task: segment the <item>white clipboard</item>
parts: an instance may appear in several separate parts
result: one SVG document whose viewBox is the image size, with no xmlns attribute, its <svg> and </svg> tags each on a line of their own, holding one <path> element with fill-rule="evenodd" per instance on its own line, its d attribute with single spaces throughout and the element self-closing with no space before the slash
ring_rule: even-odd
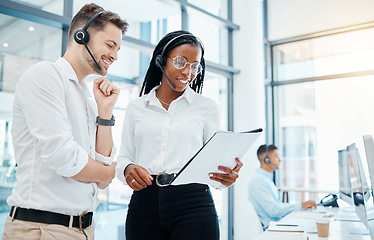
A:
<svg viewBox="0 0 374 240">
<path fill-rule="evenodd" d="M 223 173 L 218 170 L 218 166 L 225 166 L 230 168 L 234 168 L 236 164 L 235 158 L 238 157 L 239 159 L 245 154 L 261 133 L 262 128 L 250 131 L 237 133 L 226 131 L 217 131 L 207 142 L 185 165 L 177 174 L 173 181 L 172 180 L 171 185 L 176 185 L 194 183 L 208 184 L 216 188 L 220 188 L 221 183 L 214 181 L 209 178 L 209 173 L 215 172 L 219 173 Z"/>
</svg>

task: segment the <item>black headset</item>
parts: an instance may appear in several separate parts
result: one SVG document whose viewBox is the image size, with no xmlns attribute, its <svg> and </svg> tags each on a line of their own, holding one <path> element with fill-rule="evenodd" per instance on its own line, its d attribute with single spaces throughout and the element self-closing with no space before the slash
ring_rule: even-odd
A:
<svg viewBox="0 0 374 240">
<path fill-rule="evenodd" d="M 83 44 L 87 50 L 91 57 L 95 63 L 99 71 L 101 71 L 101 68 L 97 61 L 95 59 L 88 47 L 87 44 L 89 40 L 89 34 L 87 31 L 88 28 L 95 19 L 103 13 L 105 12 L 103 10 L 102 12 L 96 13 L 86 24 L 83 29 L 78 29 L 74 34 L 74 40 L 79 44 Z"/>
<path fill-rule="evenodd" d="M 269 147 L 270 146 L 266 145 L 266 156 L 264 160 L 265 165 L 266 164 L 269 164 L 270 162 L 270 160 L 268 156 L 269 151 Z"/>
<path fill-rule="evenodd" d="M 89 40 L 90 37 L 88 32 L 87 31 L 88 28 L 97 17 L 101 15 L 101 14 L 105 12 L 104 11 L 97 13 L 86 23 L 86 25 L 82 28 L 84 29 L 78 29 L 74 34 L 74 40 L 79 44 L 87 44 Z"/>
<path fill-rule="evenodd" d="M 155 59 L 155 63 L 157 67 L 162 68 L 166 66 L 167 59 L 166 58 L 164 55 L 164 53 L 167 47 L 175 40 L 181 37 L 186 36 L 194 36 L 194 35 L 187 33 L 186 34 L 182 34 L 173 38 L 166 44 L 162 50 L 161 54 L 157 55 Z"/>
</svg>

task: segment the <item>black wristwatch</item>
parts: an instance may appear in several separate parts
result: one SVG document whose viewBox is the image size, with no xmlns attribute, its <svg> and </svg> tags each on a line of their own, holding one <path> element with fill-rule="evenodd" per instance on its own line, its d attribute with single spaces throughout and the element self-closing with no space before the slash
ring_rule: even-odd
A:
<svg viewBox="0 0 374 240">
<path fill-rule="evenodd" d="M 97 124 L 105 126 L 114 126 L 115 124 L 115 119 L 113 115 L 112 114 L 112 118 L 110 120 L 104 119 L 99 118 L 99 116 L 97 116 L 96 121 Z"/>
</svg>

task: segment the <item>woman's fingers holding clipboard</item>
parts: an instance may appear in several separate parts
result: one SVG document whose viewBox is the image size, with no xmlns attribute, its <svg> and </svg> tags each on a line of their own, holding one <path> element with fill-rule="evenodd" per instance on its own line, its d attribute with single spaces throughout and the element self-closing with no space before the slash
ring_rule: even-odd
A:
<svg viewBox="0 0 374 240">
<path fill-rule="evenodd" d="M 152 184 L 153 177 L 149 174 L 147 170 L 140 166 L 135 164 L 131 164 L 126 167 L 125 172 L 124 172 L 127 184 L 134 190 L 137 191 L 141 190 L 148 186 Z"/>
<path fill-rule="evenodd" d="M 225 173 L 210 173 L 209 176 L 211 180 L 217 181 L 224 185 L 225 186 L 231 186 L 234 182 L 235 184 L 236 180 L 239 176 L 239 174 L 238 174 L 243 164 L 237 157 L 235 160 L 237 164 L 236 165 L 233 169 L 228 168 L 223 166 L 219 166 L 217 169 Z"/>
</svg>

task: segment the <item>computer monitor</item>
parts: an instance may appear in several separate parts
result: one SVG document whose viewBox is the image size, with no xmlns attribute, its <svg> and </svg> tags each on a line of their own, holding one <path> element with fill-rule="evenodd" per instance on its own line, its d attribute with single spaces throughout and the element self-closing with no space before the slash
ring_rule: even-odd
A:
<svg viewBox="0 0 374 240">
<path fill-rule="evenodd" d="M 365 197 L 366 212 L 369 228 L 373 230 L 374 228 L 374 197 L 373 193 L 374 173 L 374 144 L 373 137 L 370 135 L 365 135 L 364 137 L 363 135 L 363 140 L 365 148 L 366 162 L 364 161 L 367 165 L 369 177 L 368 182 L 369 180 L 370 184 L 368 188 L 369 195 L 371 198 L 367 200 Z"/>
<path fill-rule="evenodd" d="M 374 144 L 373 137 L 370 135 L 364 135 L 363 138 L 365 149 L 366 156 L 368 167 L 370 178 L 371 183 L 374 183 Z"/>
<path fill-rule="evenodd" d="M 353 206 L 353 199 L 351 195 L 352 194 L 349 168 L 347 154 L 347 149 L 343 149 L 338 151 L 338 156 L 339 176 L 339 197 L 344 201 L 349 204 Z"/>
<path fill-rule="evenodd" d="M 370 213 L 372 209 L 373 198 L 371 188 L 371 182 L 369 178 L 367 180 L 363 165 L 364 163 L 366 168 L 369 165 L 367 160 L 361 160 L 360 155 L 355 143 L 347 146 L 347 157 L 349 168 L 351 187 L 351 195 L 353 199 L 353 206 L 355 207 L 355 211 L 357 215 L 363 223 L 365 225 L 366 229 L 355 228 L 349 229 L 350 232 L 355 233 L 366 233 L 370 234 L 371 239 L 374 240 L 374 236 L 373 219 L 369 216 L 373 215 Z"/>
</svg>

